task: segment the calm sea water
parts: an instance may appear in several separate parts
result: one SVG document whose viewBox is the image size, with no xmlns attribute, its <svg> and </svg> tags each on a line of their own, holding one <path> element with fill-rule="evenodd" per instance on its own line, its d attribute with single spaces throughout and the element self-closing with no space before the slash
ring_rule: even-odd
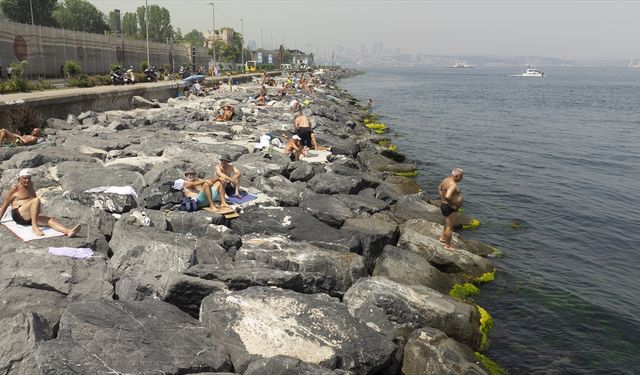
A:
<svg viewBox="0 0 640 375">
<path fill-rule="evenodd" d="M 433 195 L 439 181 L 455 167 L 464 168 L 465 213 L 481 220 L 482 227 L 462 235 L 495 245 L 504 255 L 493 260 L 497 268 L 497 281 L 484 287 L 475 300 L 493 315 L 495 322 L 489 356 L 507 368 L 511 374 L 640 374 L 640 196 L 640 69 L 546 68 L 544 78 L 515 77 L 519 69 L 495 68 L 453 69 L 441 68 L 365 69 L 366 73 L 343 81 L 341 85 L 364 102 L 370 97 L 375 98 L 374 112 L 391 127 L 398 149 L 419 165 L 419 182 Z M 512 220 L 523 220 L 525 224 L 518 230 L 511 226 Z"/>
</svg>

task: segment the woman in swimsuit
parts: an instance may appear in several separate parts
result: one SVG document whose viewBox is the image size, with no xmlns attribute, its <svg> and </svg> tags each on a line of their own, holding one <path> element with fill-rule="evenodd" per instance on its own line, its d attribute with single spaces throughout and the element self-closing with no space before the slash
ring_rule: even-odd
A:
<svg viewBox="0 0 640 375">
<path fill-rule="evenodd" d="M 31 225 L 33 233 L 40 237 L 45 234 L 40 230 L 39 225 L 48 226 L 59 232 L 63 233 L 68 237 L 74 237 L 82 227 L 78 224 L 72 228 L 67 228 L 53 218 L 46 216 L 40 214 L 41 202 L 36 196 L 29 170 L 23 169 L 19 174 L 18 183 L 7 193 L 0 208 L 0 216 L 2 218 L 11 204 L 11 212 L 12 218 L 18 225 Z"/>
</svg>

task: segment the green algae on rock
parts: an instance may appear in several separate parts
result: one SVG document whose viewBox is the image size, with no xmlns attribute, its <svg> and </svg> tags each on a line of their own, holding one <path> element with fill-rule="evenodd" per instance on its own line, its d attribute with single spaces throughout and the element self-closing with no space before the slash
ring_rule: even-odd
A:
<svg viewBox="0 0 640 375">
<path fill-rule="evenodd" d="M 470 283 L 465 283 L 463 284 L 456 284 L 449 290 L 449 295 L 453 297 L 461 300 L 465 300 L 469 296 L 478 295 L 480 292 L 479 288 L 474 285 Z"/>
<path fill-rule="evenodd" d="M 475 352 L 475 356 L 478 361 L 487 372 L 491 375 L 508 375 L 507 371 L 501 366 L 494 361 L 490 359 L 486 356 L 478 352 Z"/>
</svg>

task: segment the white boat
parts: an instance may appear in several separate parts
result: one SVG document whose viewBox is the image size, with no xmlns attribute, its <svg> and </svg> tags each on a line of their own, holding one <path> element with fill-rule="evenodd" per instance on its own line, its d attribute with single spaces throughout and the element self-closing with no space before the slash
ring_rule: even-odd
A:
<svg viewBox="0 0 640 375">
<path fill-rule="evenodd" d="M 451 68 L 473 68 L 473 66 L 466 63 L 467 62 L 461 61 L 457 61 L 452 65 L 448 67 Z"/>
<path fill-rule="evenodd" d="M 542 77 L 544 76 L 544 72 L 541 71 L 536 69 L 530 68 L 528 68 L 522 75 L 522 76 L 527 77 Z"/>
</svg>

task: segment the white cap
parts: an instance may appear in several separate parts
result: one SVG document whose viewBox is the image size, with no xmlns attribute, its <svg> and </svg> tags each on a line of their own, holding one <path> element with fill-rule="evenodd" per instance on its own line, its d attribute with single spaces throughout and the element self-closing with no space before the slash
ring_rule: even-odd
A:
<svg viewBox="0 0 640 375">
<path fill-rule="evenodd" d="M 301 138 L 297 135 L 293 135 L 292 139 L 297 140 L 301 140 Z"/>
<path fill-rule="evenodd" d="M 31 176 L 31 174 L 29 170 L 30 169 L 22 169 L 19 173 L 18 177 L 29 176 Z"/>
</svg>

